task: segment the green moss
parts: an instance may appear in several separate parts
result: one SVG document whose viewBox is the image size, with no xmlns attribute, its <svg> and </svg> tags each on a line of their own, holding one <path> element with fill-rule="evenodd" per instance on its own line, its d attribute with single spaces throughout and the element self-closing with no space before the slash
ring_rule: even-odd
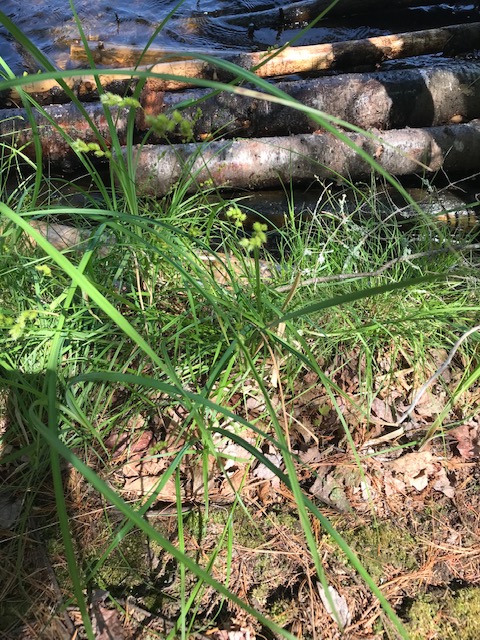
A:
<svg viewBox="0 0 480 640">
<path fill-rule="evenodd" d="M 224 509 L 210 509 L 207 523 L 205 522 L 203 514 L 196 511 L 192 511 L 185 520 L 185 529 L 187 533 L 199 539 L 209 535 L 219 535 L 227 523 L 230 513 Z M 263 521 L 257 523 L 241 509 L 237 507 L 233 516 L 233 522 L 232 526 L 234 534 L 234 539 L 235 543 L 250 548 L 254 548 L 265 542 L 264 529 Z"/>
<path fill-rule="evenodd" d="M 444 640 L 478 640 L 480 636 L 480 587 L 465 589 L 453 594 L 450 590 L 445 592 L 439 591 L 421 596 L 411 606 L 408 616 L 409 620 L 406 626 L 409 632 L 411 640 L 423 640 L 430 637 L 440 638 Z"/>
<path fill-rule="evenodd" d="M 279 620 L 285 617 L 286 621 L 292 612 L 292 603 L 282 609 L 281 600 L 277 600 L 271 605 L 269 601 L 273 593 L 285 585 L 297 569 L 296 561 L 288 554 L 261 552 L 262 548 L 270 549 L 272 540 L 282 531 L 286 537 L 302 536 L 300 524 L 296 515 L 284 509 L 269 512 L 268 517 L 252 518 L 240 507 L 236 507 L 233 515 L 226 509 L 210 509 L 207 524 L 199 512 L 192 512 L 185 520 L 185 536 L 203 537 L 207 542 L 220 535 L 232 515 L 233 547 L 240 547 L 244 556 L 244 560 L 248 565 L 249 598 L 253 604 L 269 616 L 278 615 Z M 270 606 L 276 610 L 275 614 L 270 611 Z"/>
<path fill-rule="evenodd" d="M 269 596 L 271 591 L 270 585 L 265 582 L 258 585 L 251 590 L 251 600 L 254 606 L 258 607 L 263 610 L 264 610 Z"/>
<path fill-rule="evenodd" d="M 274 602 L 270 608 L 269 615 L 274 622 L 280 626 L 284 627 L 291 623 L 298 614 L 298 609 L 291 600 L 282 598 Z"/>
<path fill-rule="evenodd" d="M 343 534 L 345 539 L 358 555 L 363 565 L 370 575 L 377 581 L 387 574 L 408 572 L 418 568 L 418 563 L 415 555 L 418 545 L 408 531 L 389 523 L 383 523 L 378 526 L 365 526 Z"/>
<path fill-rule="evenodd" d="M 126 537 L 120 544 L 108 557 L 95 575 L 94 579 L 101 588 L 108 589 L 120 586 L 129 589 L 143 583 L 145 575 L 149 572 L 145 539 L 139 532 L 135 532 Z"/>
<path fill-rule="evenodd" d="M 293 533 L 298 535 L 302 533 L 302 528 L 297 513 L 292 513 L 291 511 L 283 510 L 285 511 L 280 510 L 280 511 L 271 513 L 269 517 L 272 525 L 286 529 L 287 529 Z"/>
</svg>

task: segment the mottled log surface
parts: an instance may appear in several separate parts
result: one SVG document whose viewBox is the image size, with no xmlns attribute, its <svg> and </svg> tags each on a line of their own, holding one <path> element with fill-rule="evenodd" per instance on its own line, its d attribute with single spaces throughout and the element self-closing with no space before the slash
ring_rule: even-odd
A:
<svg viewBox="0 0 480 640">
<path fill-rule="evenodd" d="M 276 77 L 284 75 L 303 73 L 320 73 L 326 70 L 337 69 L 346 70 L 356 68 L 360 65 L 377 65 L 389 60 L 442 52 L 446 49 L 457 52 L 475 50 L 480 39 L 480 23 L 471 23 L 444 27 L 336 43 L 294 47 L 289 47 L 279 53 L 255 52 L 215 52 L 216 56 L 245 69 L 252 70 L 260 77 Z M 228 82 L 236 76 L 205 61 L 188 59 L 178 60 L 178 55 L 152 48 L 143 56 L 141 70 L 146 70 L 148 64 L 155 63 L 149 70 L 156 74 L 184 77 L 184 81 L 166 77 L 153 79 L 150 84 L 158 91 L 167 91 L 181 89 L 195 84 L 194 79 L 218 79 Z M 96 63 L 108 66 L 136 66 L 144 49 L 132 47 L 110 47 L 97 43 L 91 52 Z M 42 80 L 23 85 L 23 90 L 30 95 L 40 104 L 55 104 L 69 102 L 71 98 L 56 80 Z M 132 91 L 138 81 L 131 75 L 133 69 L 125 69 L 122 75 L 112 75 L 108 71 L 97 77 L 104 90 L 123 95 Z M 97 80 L 87 71 L 85 75 L 65 79 L 65 83 L 76 98 L 86 101 L 98 99 Z M 0 92 L 0 107 L 16 107 L 21 101 L 18 91 L 14 90 Z M 86 58 L 85 48 L 79 45 L 71 45 L 71 57 Z M 170 58 L 159 64 L 161 56 Z"/>
<path fill-rule="evenodd" d="M 139 194 L 162 195 L 188 174 L 192 179 L 190 190 L 202 188 L 206 181 L 219 188 L 258 189 L 275 187 L 292 182 L 312 182 L 317 178 L 343 177 L 354 180 L 371 176 L 371 166 L 358 152 L 329 133 L 215 142 L 202 147 L 194 143 L 182 145 L 151 145 L 142 148 L 137 157 L 138 166 L 136 184 Z M 374 158 L 383 169 L 393 175 L 432 173 L 439 171 L 473 173 L 480 167 L 480 120 L 466 124 L 418 129 L 395 130 L 384 132 L 377 141 L 360 134 L 348 134 L 348 138 L 359 148 Z"/>
<path fill-rule="evenodd" d="M 350 74 L 277 83 L 275 86 L 305 106 L 314 108 L 363 128 L 387 129 L 409 127 L 434 126 L 451 122 L 464 122 L 480 116 L 480 63 L 458 61 L 442 67 L 423 68 L 356 74 Z M 248 136 L 281 135 L 316 131 L 317 125 L 305 114 L 294 112 L 290 108 L 259 99 L 254 99 L 235 94 L 222 93 L 201 103 L 202 115 L 194 128 L 197 138 L 220 129 L 223 136 L 234 135 Z M 173 94 L 148 94 L 146 89 L 144 95 L 145 102 L 162 99 L 163 105 L 172 107 L 186 99 L 204 98 L 208 92 L 204 90 L 193 90 Z M 197 107 L 185 112 L 193 118 Z"/>
<path fill-rule="evenodd" d="M 457 52 L 470 51 L 476 48 L 480 39 L 480 22 L 374 37 L 365 39 L 305 46 L 289 47 L 278 52 L 238 52 L 213 50 L 200 52 L 226 60 L 246 69 L 255 68 L 255 73 L 260 77 L 271 77 L 301 73 L 313 73 L 335 69 L 347 70 L 363 65 L 376 65 L 389 60 L 436 53 L 441 53 L 446 49 Z M 212 78 L 214 68 L 206 63 L 194 65 L 184 60 L 183 64 L 177 64 L 172 67 L 169 63 L 189 57 L 195 59 L 196 52 L 170 51 L 153 46 L 146 51 L 141 47 L 116 45 L 103 42 L 90 42 L 90 53 L 96 64 L 112 67 L 132 67 L 139 64 L 146 65 L 153 64 L 152 71 L 156 73 L 171 73 L 172 69 L 181 76 L 193 76 L 205 78 Z M 88 58 L 83 44 L 73 44 L 70 48 L 71 59 L 87 63 Z"/>
<path fill-rule="evenodd" d="M 424 127 L 463 122 L 480 117 L 480 64 L 472 62 L 457 62 L 443 68 L 417 69 L 361 74 L 346 74 L 341 76 L 277 83 L 278 87 L 304 105 L 318 109 L 362 128 L 383 130 L 407 127 Z M 194 126 L 195 140 L 203 140 L 221 130 L 223 137 L 241 136 L 256 137 L 311 133 L 318 129 L 318 125 L 308 115 L 285 106 L 236 94 L 222 93 L 201 103 L 202 114 Z M 66 170 L 73 168 L 78 160 L 66 141 L 55 128 L 59 127 L 73 140 L 79 138 L 88 143 L 98 140 L 86 116 L 90 119 L 109 147 L 111 142 L 107 119 L 102 105 L 97 102 L 83 104 L 83 113 L 74 104 L 45 106 L 46 117 L 36 112 L 35 117 L 39 132 L 45 162 L 60 165 Z M 200 99 L 209 94 L 208 90 L 191 90 L 184 92 L 168 93 L 152 91 L 146 88 L 142 96 L 143 109 L 138 110 L 136 117 L 137 135 L 143 135 L 148 128 L 144 114 L 156 115 L 168 108 L 174 108 L 185 99 Z M 22 148 L 27 156 L 33 157 L 32 134 L 25 111 L 0 110 L 0 141 Z M 122 145 L 126 139 L 128 111 L 120 109 L 112 111 L 119 139 Z M 184 116 L 193 118 L 198 107 L 184 111 Z"/>
</svg>

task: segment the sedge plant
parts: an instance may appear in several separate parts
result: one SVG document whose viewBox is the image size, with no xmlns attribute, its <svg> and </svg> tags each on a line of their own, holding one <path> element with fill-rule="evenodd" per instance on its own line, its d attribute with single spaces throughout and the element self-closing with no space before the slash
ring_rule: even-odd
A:
<svg viewBox="0 0 480 640">
<path fill-rule="evenodd" d="M 61 538 L 66 569 L 56 606 L 60 615 L 73 603 L 81 612 L 86 638 L 95 637 L 87 596 L 100 587 L 109 590 L 105 570 L 114 554 L 124 554 L 123 546 L 135 532 L 176 564 L 179 588 L 175 596 L 176 619 L 167 637 L 186 637 L 201 625 L 209 626 L 236 607 L 277 637 L 295 638 L 295 632 L 240 594 L 233 583 L 236 513 L 243 513 L 253 521 L 244 491 L 251 470 L 261 465 L 289 492 L 303 538 L 309 567 L 325 593 L 338 627 L 344 624 L 332 598 L 315 530 L 322 528 L 381 605 L 390 626 L 402 638 L 408 635 L 384 594 L 299 479 L 305 467 L 293 445 L 293 420 L 285 399 L 299 393 L 295 381 L 307 371 L 317 375 L 359 467 L 363 464 L 339 400 L 352 401 L 325 369 L 344 346 L 358 349 L 366 360 L 366 405 L 357 399 L 357 409 L 367 415 L 373 392 L 368 386 L 375 376 L 375 355 L 384 343 L 402 339 L 405 347 L 419 344 L 418 322 L 423 322 L 422 340 L 441 345 L 478 315 L 479 305 L 462 278 L 467 274 L 475 282 L 476 257 L 462 246 L 438 254 L 434 265 L 428 253 L 432 225 L 426 220 L 405 240 L 404 231 L 393 219 L 385 226 L 381 214 L 359 221 L 360 209 L 377 200 L 370 190 L 356 210 L 347 212 L 340 196 L 328 195 L 338 206 L 325 218 L 310 210 L 302 219 L 287 214 L 282 228 L 273 229 L 267 220 L 257 220 L 249 233 L 240 200 L 230 199 L 212 189 L 191 196 L 196 176 L 187 174 L 162 201 L 143 200 L 135 191 L 134 117 L 142 82 L 149 72 L 137 71 L 139 82 L 132 98 L 111 98 L 98 86 L 110 128 L 111 144 L 68 140 L 96 194 L 85 207 L 62 206 L 62 217 L 88 222 L 93 232 L 85 248 L 58 250 L 37 230 L 36 220 L 58 215 L 56 207 L 42 206 L 41 193 L 58 187 L 44 172 L 37 133 L 34 182 L 27 182 L 30 199 L 2 187 L 0 209 L 2 223 L 1 370 L 6 431 L 2 434 L 1 465 L 8 470 L 4 491 L 13 486 L 26 496 L 21 514 L 10 524 L 17 529 L 16 561 L 26 600 L 32 597 L 27 573 L 20 566 L 36 502 L 45 503 L 46 525 L 32 528 L 47 539 Z M 122 488 L 123 460 L 118 453 L 121 443 L 127 457 L 133 452 L 132 441 L 151 431 L 149 424 L 156 424 L 161 437 L 143 453 L 158 475 L 148 486 L 126 495 Z M 206 557 L 192 551 L 187 533 L 190 504 L 202 504 L 204 524 L 196 531 L 201 541 L 209 535 L 208 519 L 214 509 L 214 474 L 224 479 L 223 490 L 229 497 L 226 517 Z M 242 81 L 255 82 L 260 91 L 242 90 L 304 111 L 345 142 L 336 120 L 296 103 L 250 73 L 210 59 Z M 71 512 L 82 506 L 64 477 L 77 478 L 91 510 L 99 514 L 92 522 L 94 548 L 82 538 L 82 528 Z M 0 20 L 46 69 L 39 77 L 61 79 L 75 76 L 75 71 L 58 72 L 0 11 Z M 176 525 L 174 537 L 155 527 L 147 516 L 169 491 Z M 151 124 L 167 133 L 176 126 L 188 138 L 193 126 L 177 112 Z M 130 112 L 126 148 L 118 140 L 111 103 Z M 473 370 L 463 378 L 454 397 L 469 389 L 479 378 L 475 345 L 468 348 Z M 3 617 L 13 630 L 15 619 L 11 585 L 5 586 Z M 21 87 L 27 80 L 7 72 L 0 88 Z M 22 151 L 9 146 L 4 166 L 23 161 Z M 163 586 L 153 583 L 151 613 L 155 614 Z M 254 390 L 261 409 L 251 414 L 246 389 Z M 197 81 L 213 90 L 239 90 L 235 85 Z M 275 266 L 265 280 L 260 266 L 263 259 Z M 195 495 L 186 494 L 187 474 L 194 478 Z M 129 566 L 142 583 L 147 580 L 143 568 Z M 400 254 L 404 258 L 383 272 L 380 267 Z M 276 249 L 269 254 L 268 236 L 276 233 Z M 265 452 L 269 446 L 280 454 L 276 464 Z M 114 606 L 126 608 L 125 600 L 113 593 Z M 393 176 L 383 177 L 408 198 Z M 106 230 L 116 241 L 106 248 L 103 244 Z M 28 110 L 42 108 L 24 94 Z M 243 472 L 235 482 L 229 470 L 236 466 Z M 377 171 L 375 160 L 363 154 Z M 20 235 L 30 243 L 15 242 Z"/>
</svg>

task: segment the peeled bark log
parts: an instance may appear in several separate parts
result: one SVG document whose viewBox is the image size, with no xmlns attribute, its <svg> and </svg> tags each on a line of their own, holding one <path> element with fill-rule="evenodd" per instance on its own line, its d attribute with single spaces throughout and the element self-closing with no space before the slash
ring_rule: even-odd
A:
<svg viewBox="0 0 480 640">
<path fill-rule="evenodd" d="M 41 80 L 22 85 L 22 90 L 29 95 L 40 105 L 53 104 L 61 104 L 70 102 L 70 97 L 56 80 Z M 100 78 L 102 90 L 121 95 L 130 94 L 136 85 L 137 79 L 133 77 L 131 70 L 125 70 L 125 74 L 112 74 L 108 71 L 103 72 Z M 70 90 L 77 99 L 83 101 L 95 100 L 99 98 L 95 77 L 87 73 L 83 75 L 65 79 L 65 83 Z M 18 108 L 22 103 L 20 95 L 16 89 L 5 91 L 0 91 L 0 106 L 7 108 Z M 185 83 L 180 87 L 186 87 Z"/>
<path fill-rule="evenodd" d="M 105 256 L 109 254 L 113 247 L 116 241 L 115 237 L 110 233 L 104 233 L 98 238 L 94 238 L 95 230 L 78 228 L 68 225 L 34 220 L 29 223 L 34 228 L 57 249 L 60 251 L 68 250 L 79 251 L 84 251 L 95 243 L 97 249 L 98 255 Z M 32 247 L 36 244 L 29 236 L 26 243 Z"/>
<path fill-rule="evenodd" d="M 88 45 L 90 54 L 96 64 L 112 68 L 123 68 L 158 64 L 163 59 L 169 63 L 176 61 L 184 61 L 188 59 L 194 59 L 198 53 L 226 59 L 231 55 L 251 55 L 246 52 L 232 51 L 223 52 L 218 49 L 193 50 L 169 49 L 159 47 L 152 45 L 146 50 L 141 46 L 118 45 L 103 41 L 89 41 Z M 70 59 L 77 63 L 89 63 L 89 57 L 83 43 L 71 43 L 70 48 Z"/>
<path fill-rule="evenodd" d="M 480 22 L 377 37 L 367 39 L 300 47 L 290 47 L 273 56 L 265 52 L 245 53 L 233 52 L 208 52 L 246 69 L 256 68 L 255 73 L 260 77 L 271 77 L 305 72 L 316 73 L 329 69 L 347 69 L 364 65 L 373 65 L 394 59 L 443 52 L 447 46 L 452 51 L 474 50 L 480 38 Z M 234 76 L 207 63 L 199 60 L 172 60 L 153 65 L 151 73 L 175 75 L 192 78 L 192 82 L 152 78 L 150 85 L 158 91 L 183 89 L 193 83 L 193 78 L 231 80 Z M 39 104 L 60 103 L 69 102 L 69 97 L 55 80 L 40 81 L 23 85 L 23 90 L 31 95 Z M 99 77 L 104 90 L 123 95 L 133 90 L 138 80 L 131 76 L 132 69 L 125 69 L 125 75 L 112 75 L 107 71 Z M 79 100 L 98 100 L 98 91 L 95 79 L 91 74 L 64 81 Z M 120 60 L 112 59 L 108 47 L 98 48 L 98 42 L 96 48 L 92 50 L 96 63 L 114 66 L 119 62 L 124 65 L 137 63 L 142 49 L 129 48 L 130 54 L 126 56 L 125 47 L 119 48 L 122 56 Z M 16 90 L 0 93 L 0 105 L 13 106 L 20 104 L 20 97 Z M 143 60 L 144 65 L 158 60 L 166 51 L 159 52 L 151 48 L 147 52 L 148 58 Z M 86 57 L 83 47 L 72 45 L 71 54 L 77 57 L 82 53 Z M 142 65 L 141 70 L 148 68 Z"/>
<path fill-rule="evenodd" d="M 302 104 L 318 109 L 365 129 L 398 129 L 404 127 L 425 127 L 465 121 L 480 117 L 480 64 L 460 62 L 449 68 L 421 69 L 346 75 L 280 83 L 277 86 Z M 201 103 L 202 115 L 193 127 L 196 140 L 203 140 L 220 130 L 223 137 L 238 135 L 249 137 L 273 136 L 315 132 L 319 127 L 307 114 L 270 102 L 241 95 L 222 93 Z M 36 113 L 35 118 L 39 128 L 44 160 L 53 164 L 61 163 L 64 170 L 73 169 L 78 160 L 66 141 L 44 116 Z M 143 135 L 148 129 L 144 114 L 156 115 L 168 108 L 174 109 L 179 103 L 187 99 L 203 99 L 208 93 L 207 89 L 169 94 L 145 90 L 141 97 L 144 110 L 138 110 L 135 122 L 138 136 Z M 83 114 L 73 104 L 45 106 L 45 111 L 51 120 L 74 140 L 79 138 L 87 143 L 98 140 Z M 18 149 L 31 143 L 32 135 L 24 110 L 17 110 L 13 119 L 11 110 L 0 111 L 0 141 L 13 141 Z M 99 103 L 84 103 L 84 109 L 109 147 L 110 133 L 103 106 Z M 121 145 L 126 141 L 128 111 L 115 108 L 112 112 Z M 184 111 L 184 116 L 194 118 L 197 106 Z M 25 154 L 32 157 L 34 152 L 32 144 L 23 149 Z"/>
<path fill-rule="evenodd" d="M 275 86 L 303 105 L 319 110 L 365 129 L 388 129 L 406 127 L 434 126 L 453 122 L 458 123 L 480 117 L 480 63 L 452 62 L 450 66 L 343 75 L 276 83 Z M 221 131 L 222 137 L 237 135 L 248 137 L 314 132 L 319 127 L 307 114 L 267 101 L 224 92 L 199 104 L 203 114 L 194 127 L 195 136 L 200 140 L 210 133 Z M 203 99 L 209 92 L 202 89 L 169 94 L 148 93 L 152 85 L 148 83 L 142 96 L 144 105 L 155 110 L 155 105 L 161 101 L 163 107 L 175 108 L 178 103 L 188 99 Z M 194 118 L 198 107 L 193 107 L 183 112 L 186 117 Z"/>
<path fill-rule="evenodd" d="M 443 52 L 447 48 L 456 52 L 472 50 L 476 48 L 480 39 L 480 23 L 472 23 L 376 37 L 366 39 L 306 46 L 289 47 L 278 53 L 256 52 L 206 51 L 202 53 L 227 60 L 243 68 L 249 69 L 259 66 L 254 72 L 260 77 L 271 77 L 291 74 L 317 72 L 330 69 L 347 69 L 365 65 L 376 65 L 388 60 Z M 187 56 L 195 59 L 196 52 L 187 53 L 183 56 L 177 52 L 151 47 L 145 53 L 142 47 L 117 46 L 103 43 L 90 43 L 92 55 L 96 64 L 113 67 L 156 64 L 151 70 L 156 73 L 171 73 L 170 63 L 179 60 Z M 74 43 L 70 49 L 70 58 L 87 63 L 88 59 L 84 46 Z M 174 67 L 178 75 L 187 76 L 198 68 L 188 64 L 182 72 L 181 64 Z M 199 77 L 212 77 L 210 68 L 209 75 L 204 74 L 209 65 L 198 65 Z M 164 57 L 168 59 L 167 63 L 159 62 Z"/>
<path fill-rule="evenodd" d="M 194 143 L 182 145 L 149 145 L 140 149 L 136 159 L 137 164 L 136 185 L 139 194 L 161 196 L 188 175 L 191 180 L 187 190 L 205 189 L 205 183 L 217 188 L 254 189 L 271 188 L 282 184 L 312 182 L 317 177 L 359 179 L 371 176 L 372 167 L 359 153 L 330 133 L 323 133 L 249 140 L 221 141 L 202 146 Z M 396 176 L 420 173 L 449 172 L 476 173 L 480 164 L 480 121 L 476 120 L 468 124 L 418 129 L 385 131 L 377 140 L 358 134 L 346 134 L 351 141 L 376 161 L 386 171 Z"/>
</svg>

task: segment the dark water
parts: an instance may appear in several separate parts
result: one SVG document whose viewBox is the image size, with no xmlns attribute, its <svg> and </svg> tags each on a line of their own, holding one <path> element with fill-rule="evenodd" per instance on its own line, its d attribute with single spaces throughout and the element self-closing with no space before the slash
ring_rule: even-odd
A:
<svg viewBox="0 0 480 640">
<path fill-rule="evenodd" d="M 144 45 L 172 12 L 171 16 L 155 37 L 155 45 L 173 49 L 262 50 L 283 44 L 298 34 L 305 24 L 282 23 L 279 10 L 286 5 L 280 0 L 186 0 L 180 4 L 171 0 L 78 0 L 74 4 L 87 38 L 117 44 Z M 342 15 L 327 18 L 300 38 L 296 44 L 310 44 L 368 37 L 406 30 L 413 30 L 480 19 L 472 3 L 454 2 L 394 11 L 389 8 L 389 2 L 385 0 L 385 11 L 354 16 Z M 80 37 L 68 0 L 0 0 L 0 9 L 60 68 L 76 66 L 69 58 L 69 45 Z M 5 29 L 0 26 L 0 55 L 15 73 L 36 71 L 38 66 Z M 300 1 L 298 5 L 309 6 L 308 0 Z"/>
</svg>

